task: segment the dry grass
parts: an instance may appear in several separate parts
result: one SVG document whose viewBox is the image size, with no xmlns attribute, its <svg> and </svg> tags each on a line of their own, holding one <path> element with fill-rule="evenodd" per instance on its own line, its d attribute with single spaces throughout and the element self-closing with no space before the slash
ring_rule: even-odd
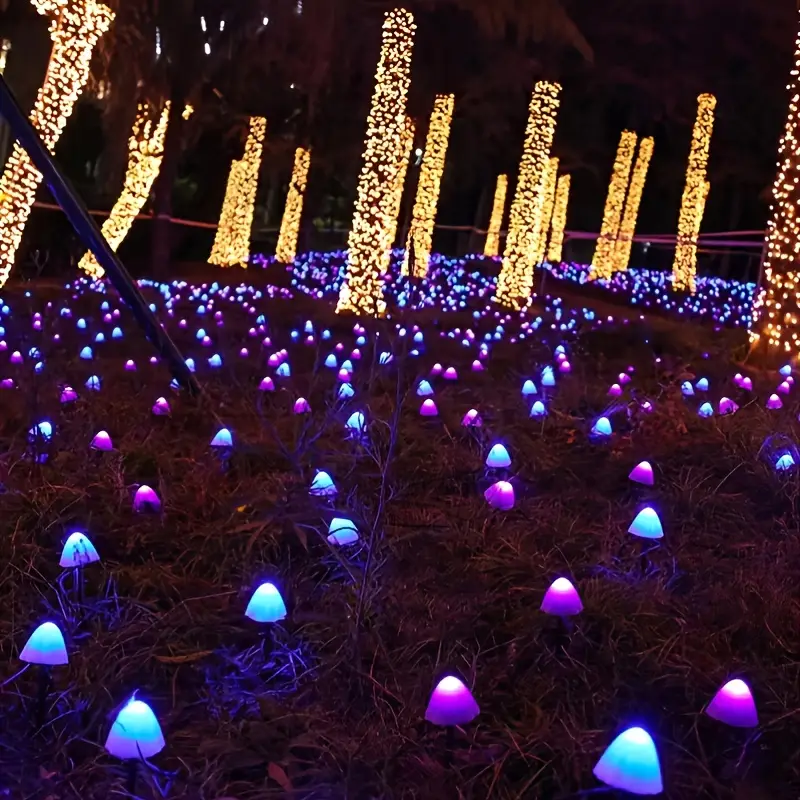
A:
<svg viewBox="0 0 800 800">
<path fill-rule="evenodd" d="M 272 396 L 256 392 L 267 359 L 245 332 L 253 319 L 226 307 L 225 328 L 212 328 L 227 364 L 220 372 L 201 370 L 208 397 L 198 403 L 168 390 L 166 370 L 144 365 L 150 352 L 127 319 L 127 340 L 106 344 L 92 365 L 75 358 L 86 336 L 51 312 L 44 333 L 62 332 L 60 346 L 45 346 L 46 370 L 34 377 L 30 363 L 16 370 L 19 390 L 0 392 L 0 526 L 0 601 L 5 609 L 0 627 L 5 680 L 19 670 L 18 654 L 31 627 L 47 616 L 64 620 L 72 663 L 56 670 L 48 724 L 36 731 L 30 719 L 36 681 L 30 672 L 5 685 L 0 726 L 0 797 L 91 800 L 124 795 L 124 770 L 101 750 L 114 710 L 136 689 L 158 713 L 169 744 L 140 795 L 221 800 L 275 798 L 473 798 L 483 800 L 574 797 L 596 785 L 590 769 L 616 731 L 638 721 L 657 737 L 669 798 L 792 798 L 800 796 L 799 683 L 797 574 L 800 552 L 797 472 L 779 478 L 758 453 L 765 438 L 779 431 L 796 436 L 797 403 L 791 398 L 780 413 L 762 408 L 775 378 L 757 376 L 753 402 L 733 417 L 701 420 L 677 388 L 686 370 L 711 378 L 712 397 L 733 393 L 729 340 L 663 326 L 648 336 L 664 359 L 658 372 L 641 330 L 585 335 L 569 344 L 574 374 L 559 384 L 546 422 L 530 420 L 518 389 L 550 359 L 556 341 L 497 346 L 486 373 L 470 374 L 471 352 L 435 333 L 466 320 L 425 321 L 430 350 L 379 368 L 368 346 L 357 369 L 355 402 L 370 417 L 370 444 L 362 447 L 343 438 L 345 412 L 330 402 L 336 375 L 319 364 L 339 338 L 352 347 L 351 323 L 332 318 L 326 306 L 265 302 L 274 348 L 289 347 L 294 375 Z M 457 670 L 472 687 L 483 712 L 446 754 L 444 735 L 422 721 L 429 690 L 445 670 Z M 699 713 L 716 688 L 731 675 L 743 675 L 753 687 L 763 724 L 755 736 L 735 735 Z M 59 584 L 58 552 L 65 533 L 74 524 L 88 530 L 104 561 L 87 572 L 87 606 L 79 611 Z M 632 395 L 654 400 L 654 415 L 614 415 L 617 432 L 609 444 L 592 444 L 586 435 L 593 419 L 607 407 L 606 388 L 629 363 L 637 368 Z M 335 505 L 359 523 L 365 545 L 333 553 L 323 539 L 333 508 L 306 494 L 314 467 L 330 470 L 341 491 Z M 483 457 L 495 438 L 508 443 L 519 504 L 509 513 L 492 512 L 483 499 Z M 560 574 L 574 579 L 586 608 L 565 648 L 555 625 L 537 609 L 545 589 Z M 285 592 L 290 618 L 271 643 L 242 614 L 250 593 L 262 579 L 275 579 Z M 624 531 L 645 501 L 658 507 L 667 534 L 643 573 L 637 545 Z M 434 381 L 440 421 L 421 421 L 412 385 L 436 361 L 459 367 L 459 382 Z M 16 313 L 5 325 L 12 350 L 38 344 L 24 317 L 51 299 L 59 306 L 64 294 L 7 297 Z M 25 458 L 27 428 L 46 415 L 57 427 L 47 464 Z M 288 330 L 311 314 L 335 335 L 318 349 L 290 343 Z M 155 487 L 165 504 L 161 517 L 134 515 L 131 496 L 141 482 Z M 232 428 L 238 445 L 226 463 L 207 447 L 221 422 Z M 654 462 L 657 485 L 650 491 L 627 482 L 628 471 L 643 457 Z M 101 427 L 114 438 L 114 453 L 92 453 L 87 444 Z M 486 423 L 474 436 L 460 427 L 461 415 L 475 405 Z M 308 396 L 315 414 L 303 421 L 290 413 L 296 396 Z M 172 418 L 151 417 L 150 405 L 164 393 L 173 405 Z M 199 358 L 211 355 L 186 332 L 177 332 L 181 346 Z M 74 384 L 82 399 L 59 407 L 57 385 Z M 75 316 L 96 309 L 102 297 L 74 300 Z M 101 393 L 81 389 L 91 371 L 104 377 Z M 121 370 L 126 357 L 136 358 L 140 372 Z M 244 342 L 253 348 L 247 361 L 235 357 Z M 381 348 L 394 333 L 384 324 Z"/>
</svg>

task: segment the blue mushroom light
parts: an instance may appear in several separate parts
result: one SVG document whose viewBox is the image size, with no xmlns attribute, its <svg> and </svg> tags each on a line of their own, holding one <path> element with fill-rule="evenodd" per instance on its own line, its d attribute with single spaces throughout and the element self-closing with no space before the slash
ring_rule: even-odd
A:
<svg viewBox="0 0 800 800">
<path fill-rule="evenodd" d="M 104 747 L 111 755 L 124 760 L 135 760 L 151 758 L 163 750 L 166 745 L 159 722 L 151 708 L 144 702 L 132 697 L 119 712 L 110 730 Z"/>
<path fill-rule="evenodd" d="M 95 547 L 84 532 L 76 531 L 69 535 L 63 547 L 59 563 L 62 568 L 79 568 L 91 563 L 100 562 L 100 557 Z"/>
<path fill-rule="evenodd" d="M 273 623 L 285 619 L 287 615 L 285 603 L 279 591 L 273 583 L 265 582 L 259 586 L 253 594 L 245 611 L 245 616 L 258 623 Z"/>
<path fill-rule="evenodd" d="M 226 428 L 221 428 L 215 435 L 210 442 L 210 446 L 216 448 L 231 448 L 233 444 L 232 434 L 230 430 Z"/>
<path fill-rule="evenodd" d="M 503 444 L 498 443 L 493 445 L 485 461 L 486 466 L 490 468 L 508 468 L 511 464 L 511 459 L 507 449 Z"/>
<path fill-rule="evenodd" d="M 58 626 L 52 622 L 45 622 L 38 626 L 30 636 L 20 655 L 20 659 L 26 663 L 49 667 L 67 664 L 69 660 L 63 635 Z"/>
<path fill-rule="evenodd" d="M 663 538 L 664 534 L 662 525 L 657 513 L 651 507 L 647 507 L 640 511 L 636 516 L 628 529 L 628 532 L 638 537 L 648 539 L 658 539 Z"/>
<path fill-rule="evenodd" d="M 658 795 L 664 790 L 659 759 L 655 745 L 649 733 L 640 727 L 631 727 L 615 738 L 592 770 L 596 778 L 608 786 L 637 795 Z"/>
</svg>

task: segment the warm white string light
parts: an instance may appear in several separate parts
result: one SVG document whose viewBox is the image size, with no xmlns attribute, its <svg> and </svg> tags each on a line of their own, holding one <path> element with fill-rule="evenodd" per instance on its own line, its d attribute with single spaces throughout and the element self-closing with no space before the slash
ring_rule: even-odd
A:
<svg viewBox="0 0 800 800">
<path fill-rule="evenodd" d="M 542 210 L 542 177 L 547 166 L 555 130 L 561 85 L 542 81 L 536 84 L 531 100 L 525 141 L 510 218 L 502 267 L 497 285 L 496 298 L 501 305 L 517 309 L 524 307 L 529 301 L 532 293 L 534 274 L 534 265 L 532 261 L 537 220 Z"/>
<path fill-rule="evenodd" d="M 625 203 L 637 140 L 637 135 L 633 132 L 625 130 L 621 134 L 611 175 L 599 238 L 591 264 L 590 280 L 610 278 L 614 270 L 614 256 Z"/>
<path fill-rule="evenodd" d="M 536 238 L 536 245 L 533 258 L 533 263 L 538 266 L 544 262 L 547 251 L 548 238 L 554 209 L 558 172 L 559 159 L 555 157 L 549 159 L 543 178 L 541 193 L 542 212 L 539 216 L 538 227 Z"/>
<path fill-rule="evenodd" d="M 53 152 L 74 106 L 88 79 L 92 52 L 98 40 L 110 27 L 115 15 L 109 8 L 93 0 L 31 0 L 38 13 L 52 15 L 50 34 L 53 44 L 46 75 L 31 115 L 31 121 L 48 149 Z M 0 180 L 0 286 L 4 285 L 9 276 L 36 193 L 42 177 L 23 148 L 16 142 Z"/>
<path fill-rule="evenodd" d="M 431 251 L 436 212 L 445 162 L 454 107 L 454 95 L 437 95 L 434 102 L 434 107 L 431 115 L 412 216 L 405 256 L 402 268 L 402 274 L 409 275 L 409 267 L 414 278 L 423 278 L 427 275 Z"/>
<path fill-rule="evenodd" d="M 701 94 L 698 98 L 697 115 L 692 135 L 692 140 L 678 224 L 678 233 L 673 268 L 673 289 L 695 292 L 697 241 L 704 211 L 708 190 L 706 175 L 710 144 L 713 129 L 716 100 L 714 96 L 709 94 Z"/>
<path fill-rule="evenodd" d="M 310 150 L 301 147 L 296 149 L 292 174 L 287 197 L 276 249 L 276 258 L 282 263 L 289 264 L 293 262 L 296 256 L 304 198 L 306 187 L 311 155 Z"/>
<path fill-rule="evenodd" d="M 387 233 L 390 229 L 389 213 L 393 205 L 397 184 L 397 172 L 400 167 L 400 142 L 405 124 L 405 109 L 410 80 L 410 67 L 414 35 L 416 28 L 412 14 L 403 8 L 387 13 L 383 26 L 382 43 L 371 106 L 368 118 L 363 164 L 359 181 L 355 212 L 348 242 L 348 262 L 346 278 L 340 290 L 337 311 L 379 315 L 386 309 L 383 294 L 383 276 L 389 267 L 390 253 Z"/>
<path fill-rule="evenodd" d="M 766 244 L 763 268 L 763 282 L 754 305 L 754 321 L 750 335 L 752 345 L 762 344 L 796 357 L 800 351 L 800 270 L 797 265 L 800 258 L 800 30 L 795 41 L 794 65 L 787 88 L 789 95 L 789 107 L 784 132 L 780 141 L 776 177 L 773 188 L 773 200 L 766 235 Z"/>
<path fill-rule="evenodd" d="M 112 250 L 116 251 L 126 236 L 148 198 L 162 161 L 170 105 L 167 101 L 156 125 L 153 126 L 146 104 L 140 104 L 129 143 L 129 157 L 123 189 L 102 227 L 102 232 Z M 79 267 L 96 279 L 103 277 L 104 271 L 95 258 L 92 252 L 88 250 L 79 263 Z"/>
<path fill-rule="evenodd" d="M 560 263 L 562 259 L 564 236 L 566 225 L 570 185 L 571 179 L 569 175 L 561 175 L 558 180 L 551 226 L 551 232 L 547 255 L 548 263 Z"/>
<path fill-rule="evenodd" d="M 249 248 L 258 179 L 266 130 L 266 119 L 262 117 L 252 117 L 250 121 L 250 130 L 242 159 L 233 162 L 227 185 L 219 224 L 209 262 L 221 266 L 238 266 L 246 267 L 249 260 Z"/>
<path fill-rule="evenodd" d="M 406 178 L 415 136 L 415 124 L 412 118 L 406 117 L 400 138 L 398 151 L 399 165 L 396 171 L 394 188 L 387 211 L 387 224 L 385 248 L 391 250 L 395 242 Z"/>
<path fill-rule="evenodd" d="M 641 139 L 635 164 L 631 175 L 629 189 L 613 255 L 613 271 L 619 271 L 627 270 L 644 186 L 654 147 L 654 140 L 651 136 Z"/>
<path fill-rule="evenodd" d="M 508 177 L 504 174 L 500 174 L 497 179 L 489 225 L 484 250 L 484 255 L 488 257 L 493 257 L 499 254 L 500 236 L 505 207 L 508 183 Z"/>
</svg>

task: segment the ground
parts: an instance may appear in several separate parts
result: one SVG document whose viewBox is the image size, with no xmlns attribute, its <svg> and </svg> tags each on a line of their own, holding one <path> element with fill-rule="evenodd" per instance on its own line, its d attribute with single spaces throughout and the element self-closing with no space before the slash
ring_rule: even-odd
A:
<svg viewBox="0 0 800 800">
<path fill-rule="evenodd" d="M 553 306 L 522 342 L 519 318 L 506 320 L 479 373 L 470 370 L 480 342 L 502 319 L 463 312 L 404 312 L 402 318 L 368 323 L 352 379 L 354 398 L 336 402 L 337 372 L 322 363 L 341 341 L 340 365 L 355 346 L 354 320 L 334 317 L 329 302 L 212 292 L 213 308 L 198 317 L 203 298 L 182 286 L 171 317 L 154 287 L 144 289 L 179 346 L 195 360 L 204 395 L 196 400 L 175 389 L 127 312 L 104 324 L 100 304 L 121 308 L 113 293 L 39 287 L 31 294 L 4 292 L 2 377 L 14 378 L 15 388 L 0 389 L 0 534 L 3 678 L 0 789 L 10 798 L 105 798 L 124 795 L 126 769 L 102 749 L 117 710 L 135 691 L 154 708 L 168 744 L 138 776 L 139 795 L 216 800 L 275 798 L 473 798 L 480 800 L 577 797 L 600 786 L 591 769 L 617 732 L 638 723 L 654 734 L 668 798 L 791 798 L 800 792 L 797 565 L 800 561 L 798 470 L 775 471 L 775 460 L 797 436 L 797 391 L 793 386 L 779 411 L 764 407 L 780 378 L 740 364 L 743 335 L 660 320 L 596 325 L 581 317 L 569 331 L 550 330 Z M 26 637 L 45 618 L 58 622 L 66 636 L 71 663 L 54 669 L 45 725 L 35 723 L 36 667 L 16 677 Z M 478 719 L 448 735 L 423 720 L 431 689 L 448 672 L 462 677 L 481 707 Z M 743 677 L 752 687 L 762 724 L 754 731 L 729 729 L 701 713 L 717 689 L 731 677 Z M 103 560 L 84 569 L 84 598 L 57 564 L 64 539 L 75 528 L 87 531 Z M 573 580 L 585 606 L 569 631 L 539 609 L 544 592 L 559 575 Z M 288 619 L 267 630 L 243 616 L 252 591 L 266 579 L 281 588 Z M 635 514 L 647 504 L 658 510 L 666 534 L 652 549 L 626 532 Z M 333 512 L 356 522 L 361 544 L 335 549 L 325 541 Z M 500 477 L 510 477 L 517 493 L 513 510 L 494 510 L 483 491 Z M 545 393 L 540 375 L 562 343 L 573 369 Z M 135 514 L 133 494 L 142 483 L 154 488 L 164 504 L 159 514 Z M 549 409 L 545 420 L 530 418 L 520 387 L 531 377 Z M 494 442 L 504 442 L 512 457 L 509 474 L 487 472 L 483 460 Z M 433 384 L 439 417 L 422 419 L 415 387 L 424 376 Z M 316 469 L 328 470 L 340 491 L 333 501 L 308 495 Z M 734 415 L 700 418 L 697 407 L 727 395 L 741 406 Z M 369 420 L 366 439 L 346 438 L 344 421 L 357 409 Z M 627 473 L 644 458 L 655 468 L 654 488 L 633 484 Z M 51 442 L 28 441 L 28 429 L 44 418 L 55 426 Z M 233 432 L 234 448 L 218 453 L 208 443 L 223 425 Z M 285 347 L 292 376 L 280 379 L 267 357 Z M 605 412 L 615 431 L 607 440 L 591 436 L 592 424 Z M 88 445 L 100 429 L 110 432 L 114 451 L 98 453 Z M 708 377 L 709 391 L 684 398 L 680 385 Z M 428 376 L 436 362 L 458 369 L 456 382 Z M 622 398 L 608 398 L 609 386 L 631 367 Z M 160 395 L 172 406 L 171 416 L 154 417 L 150 408 Z M 474 406 L 484 426 L 464 429 L 461 417 Z M 753 377 L 752 393 L 731 383 L 736 371 Z M 290 337 L 312 319 L 314 342 Z M 415 357 L 410 333 L 416 322 L 425 336 Z M 59 403 L 62 385 L 74 386 L 79 400 Z M 309 399 L 311 415 L 291 413 L 299 396 Z M 33 346 L 42 351 L 42 372 L 27 354 Z M 207 348 L 194 335 L 201 325 L 213 340 Z M 95 373 L 103 383 L 96 393 L 83 385 Z M 274 377 L 275 392 L 257 388 L 266 375 Z M 94 347 L 94 361 L 77 357 L 86 344 Z M 36 311 L 43 312 L 42 332 L 30 327 Z M 26 356 L 22 365 L 8 363 L 14 349 Z M 206 364 L 214 352 L 224 359 L 218 370 Z M 461 344 L 469 327 L 477 342 Z M 117 324 L 125 338 L 109 338 Z"/>
</svg>

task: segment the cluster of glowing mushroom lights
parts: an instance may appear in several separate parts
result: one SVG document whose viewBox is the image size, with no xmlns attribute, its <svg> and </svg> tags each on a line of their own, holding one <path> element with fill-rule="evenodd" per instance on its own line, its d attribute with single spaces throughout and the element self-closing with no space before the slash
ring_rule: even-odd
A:
<svg viewBox="0 0 800 800">
<path fill-rule="evenodd" d="M 429 425 L 441 425 L 441 417 L 454 411 L 466 431 L 480 432 L 487 445 L 481 458 L 488 485 L 482 492 L 491 514 L 517 514 L 522 486 L 514 471 L 516 453 L 512 442 L 495 438 L 480 409 L 480 392 L 451 392 L 491 370 L 496 343 L 518 344 L 546 329 L 557 336 L 570 313 L 554 298 L 547 318 L 498 311 L 485 295 L 483 305 L 476 305 L 470 326 L 448 321 L 436 332 L 395 322 L 395 339 L 403 344 L 395 350 L 358 322 L 346 338 L 308 320 L 285 333 L 271 326 L 258 304 L 268 297 L 290 297 L 290 291 L 250 286 L 192 285 L 179 281 L 164 285 L 143 281 L 164 324 L 187 337 L 190 366 L 211 376 L 233 357 L 251 365 L 259 380 L 253 383 L 253 393 L 276 395 L 283 388 L 289 396 L 283 413 L 314 416 L 317 401 L 294 392 L 295 354 L 310 346 L 320 347 L 319 365 L 335 398 L 340 435 L 359 446 L 369 436 L 371 422 L 361 377 L 370 347 L 375 349 L 377 367 L 392 370 L 400 358 L 425 359 L 432 338 L 449 339 L 463 347 L 461 358 L 432 364 L 413 382 L 413 413 L 421 415 Z M 75 351 L 86 382 L 58 388 L 60 402 L 67 408 L 104 390 L 103 364 L 125 340 L 127 316 L 106 299 L 100 286 L 81 280 L 71 287 L 100 303 L 95 316 L 77 317 L 68 306 L 32 316 L 30 327 L 44 341 L 56 321 L 60 330 L 72 329 L 79 340 Z M 636 794 L 658 794 L 663 786 L 656 744 L 644 728 L 634 726 L 623 730 L 597 762 L 594 773 L 603 784 Z M 122 706 L 105 739 L 108 752 L 136 766 L 141 758 L 156 756 L 166 745 L 157 717 L 144 700 L 132 696 Z M 538 430 L 558 405 L 561 383 L 574 380 L 569 346 L 559 342 L 546 361 L 518 383 L 526 424 Z M 326 512 L 323 540 L 346 554 L 364 546 L 358 522 L 344 505 L 332 473 L 318 468 L 308 482 L 308 496 Z M 433 725 L 451 729 L 471 724 L 481 712 L 468 681 L 449 673 L 435 685 L 423 717 Z M 657 464 L 642 460 L 625 468 L 629 479 L 643 497 L 621 532 L 653 545 L 669 534 L 653 501 Z M 608 390 L 611 405 L 585 424 L 585 442 L 603 448 L 617 436 L 616 402 L 622 397 L 647 414 L 655 403 L 634 392 L 637 372 L 631 367 L 615 376 Z M 51 671 L 69 666 L 69 640 L 56 620 L 46 620 L 35 630 L 19 655 L 23 662 L 39 667 L 48 688 Z M 679 386 L 687 404 L 701 416 L 707 402 L 715 414 L 738 413 L 737 403 L 722 393 L 737 397 L 753 393 L 753 380 L 739 373 L 724 387 L 702 376 Z M 737 676 L 721 686 L 704 711 L 711 718 L 736 727 L 757 727 L 758 715 L 750 688 Z M 542 592 L 541 612 L 561 621 L 567 630 L 579 623 L 586 605 L 593 614 L 591 596 L 581 598 L 579 581 L 561 574 Z M 255 588 L 242 612 L 251 623 L 269 631 L 290 617 L 278 584 L 264 581 Z M 84 570 L 101 558 L 85 531 L 77 531 L 66 538 L 59 562 L 80 587 Z M 45 364 L 39 346 L 25 346 L 3 330 L 0 348 L 10 370 Z M 163 514 L 162 489 L 139 484 L 133 493 L 132 508 L 137 513 Z M 766 406 L 777 412 L 795 389 L 791 365 L 783 366 Z M 29 430 L 31 445 L 42 451 L 58 438 L 60 423 L 39 419 Z M 124 448 L 124 440 L 98 425 L 86 444 L 100 460 L 115 450 L 115 438 Z M 779 442 L 772 448 L 770 465 L 780 474 L 797 468 L 798 450 Z M 208 430 L 208 446 L 217 454 L 235 449 L 239 441 L 231 427 Z M 251 322 L 244 339 L 226 339 L 226 315 L 243 313 Z M 119 361 L 123 375 L 146 377 L 146 370 L 159 364 L 157 358 Z M 154 418 L 174 413 L 168 397 L 154 392 L 148 407 Z M 592 317 L 587 309 L 580 320 L 598 326 L 625 323 Z M 4 320 L 13 312 L 4 304 L 0 308 Z"/>
</svg>

